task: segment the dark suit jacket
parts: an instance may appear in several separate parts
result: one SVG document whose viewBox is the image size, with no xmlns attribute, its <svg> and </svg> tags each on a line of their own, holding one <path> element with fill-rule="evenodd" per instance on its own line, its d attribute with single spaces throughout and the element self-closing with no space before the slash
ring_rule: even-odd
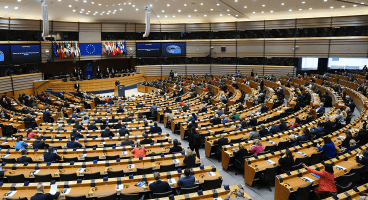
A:
<svg viewBox="0 0 368 200">
<path fill-rule="evenodd" d="M 130 139 L 126 139 L 122 141 L 121 146 L 125 146 L 134 144 L 134 141 Z"/>
<path fill-rule="evenodd" d="M 81 129 L 79 130 L 85 130 L 85 128 L 81 125 L 73 125 L 73 128 L 76 128 L 77 130 Z"/>
<path fill-rule="evenodd" d="M 130 122 L 132 120 L 130 118 L 124 117 L 122 120 L 122 122 Z"/>
<path fill-rule="evenodd" d="M 368 156 L 366 156 L 361 159 L 357 156 L 356 159 L 357 162 L 365 166 L 362 168 L 366 171 L 364 172 L 368 172 Z"/>
<path fill-rule="evenodd" d="M 154 193 L 164 193 L 172 190 L 171 189 L 171 188 L 169 184 L 167 183 L 169 182 L 159 180 L 154 182 L 149 185 L 150 190 Z"/>
<path fill-rule="evenodd" d="M 217 140 L 216 141 L 215 139 L 214 144 L 219 144 L 217 145 L 221 146 L 229 144 L 229 140 L 226 138 L 222 138 Z"/>
<path fill-rule="evenodd" d="M 125 128 L 123 128 L 119 130 L 120 137 L 121 136 L 125 136 L 125 134 L 128 134 L 129 136 L 129 131 Z"/>
<path fill-rule="evenodd" d="M 110 130 L 106 131 L 106 130 L 101 133 L 101 137 L 108 137 L 112 136 L 113 138 L 114 135 Z"/>
<path fill-rule="evenodd" d="M 178 146 L 174 146 L 170 148 L 169 154 L 172 154 L 174 152 L 181 152 L 182 151 L 182 147 Z"/>
<path fill-rule="evenodd" d="M 61 157 L 55 153 L 45 153 L 44 156 L 44 162 L 55 162 L 57 160 L 61 160 Z"/>
<path fill-rule="evenodd" d="M 75 141 L 68 141 L 67 144 L 67 148 L 76 148 L 81 147 L 83 146 L 79 143 Z"/>
<path fill-rule="evenodd" d="M 288 129 L 288 128 L 286 124 L 287 123 L 281 123 L 279 126 L 281 131 L 284 131 Z"/>
<path fill-rule="evenodd" d="M 210 124 L 211 123 L 214 125 L 221 124 L 221 119 L 219 118 L 214 118 L 210 120 Z"/>
<path fill-rule="evenodd" d="M 257 122 L 258 124 L 257 119 L 253 118 L 252 118 L 249 123 L 250 126 L 257 126 Z"/>
<path fill-rule="evenodd" d="M 87 128 L 89 130 L 94 130 L 92 129 L 98 130 L 98 128 L 94 125 L 88 125 Z"/>
<path fill-rule="evenodd" d="M 118 122 L 118 120 L 114 118 L 115 119 L 111 119 L 110 118 L 109 123 L 114 123 Z"/>
<path fill-rule="evenodd" d="M 264 129 L 263 129 L 259 131 L 259 135 L 262 137 L 264 137 L 264 136 L 269 134 L 269 132 L 266 128 Z"/>
<path fill-rule="evenodd" d="M 161 127 L 156 126 L 158 127 L 153 127 L 150 129 L 150 133 L 155 133 L 162 132 L 162 131 Z"/>
<path fill-rule="evenodd" d="M 57 192 L 53 195 L 49 193 L 47 193 L 41 194 L 43 193 L 38 193 L 33 196 L 32 196 L 30 200 L 53 200 L 58 198 L 60 194 L 60 192 Z"/>
<path fill-rule="evenodd" d="M 279 125 L 275 125 L 270 129 L 270 133 L 274 134 L 280 132 L 280 126 Z"/>
<path fill-rule="evenodd" d="M 33 161 L 31 157 L 21 156 L 23 157 L 17 158 L 17 163 L 26 163 L 24 162 L 32 163 Z"/>
<path fill-rule="evenodd" d="M 139 142 L 142 144 L 150 144 L 154 142 L 152 139 L 144 139 Z"/>
<path fill-rule="evenodd" d="M 268 111 L 268 107 L 266 106 L 262 106 L 261 111 L 261 113 L 264 113 Z"/>
<path fill-rule="evenodd" d="M 27 122 L 26 121 L 32 122 L 36 120 L 35 119 L 30 117 L 26 117 L 26 119 L 25 117 L 23 121 Z"/>
<path fill-rule="evenodd" d="M 75 89 L 79 89 L 80 84 L 79 86 L 79 84 L 75 84 L 74 87 Z"/>
<path fill-rule="evenodd" d="M 36 149 L 36 148 L 39 149 L 44 149 L 49 147 L 49 145 L 44 142 L 37 140 L 33 142 L 33 148 Z"/>
</svg>

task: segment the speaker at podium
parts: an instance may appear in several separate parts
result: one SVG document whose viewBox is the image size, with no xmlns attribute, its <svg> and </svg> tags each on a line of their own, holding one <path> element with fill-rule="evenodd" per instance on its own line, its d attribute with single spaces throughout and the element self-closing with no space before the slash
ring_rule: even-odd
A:
<svg viewBox="0 0 368 200">
<path fill-rule="evenodd" d="M 125 86 L 123 85 L 117 85 L 119 86 L 115 86 L 115 88 L 114 95 L 117 96 L 121 97 L 125 96 Z"/>
</svg>

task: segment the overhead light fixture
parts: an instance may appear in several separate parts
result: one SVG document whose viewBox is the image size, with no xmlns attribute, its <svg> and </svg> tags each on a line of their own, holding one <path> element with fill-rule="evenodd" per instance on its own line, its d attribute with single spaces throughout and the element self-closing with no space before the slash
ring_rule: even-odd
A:
<svg viewBox="0 0 368 200">
<path fill-rule="evenodd" d="M 302 4 L 305 4 L 305 1 L 303 1 Z"/>
<path fill-rule="evenodd" d="M 257 13 L 253 11 L 253 14 Z"/>
<path fill-rule="evenodd" d="M 121 3 L 120 3 L 117 5 L 121 5 Z"/>
<path fill-rule="evenodd" d="M 354 7 L 358 6 L 356 5 L 356 4 L 352 6 Z"/>
<path fill-rule="evenodd" d="M 172 16 L 175 17 L 175 15 Z"/>
<path fill-rule="evenodd" d="M 168 8 L 170 5 L 171 4 L 167 4 Z"/>
<path fill-rule="evenodd" d="M 273 10 L 272 10 L 269 12 L 273 13 Z"/>
<path fill-rule="evenodd" d="M 333 9 L 335 7 L 331 6 L 330 9 Z"/>
<path fill-rule="evenodd" d="M 207 15 L 204 15 L 204 17 L 207 17 Z"/>
<path fill-rule="evenodd" d="M 230 15 L 229 13 L 228 15 Z"/>
<path fill-rule="evenodd" d="M 7 7 L 9 6 L 4 6 L 5 9 L 9 8 Z"/>
<path fill-rule="evenodd" d="M 137 11 L 140 9 L 136 8 L 136 12 Z"/>
<path fill-rule="evenodd" d="M 360 3 L 363 5 L 366 3 L 362 2 Z"/>
<path fill-rule="evenodd" d="M 211 9 L 209 10 L 213 11 L 213 9 Z"/>
<path fill-rule="evenodd" d="M 292 11 L 292 9 L 289 9 L 289 11 Z"/>
<path fill-rule="evenodd" d="M 135 5 L 132 5 L 132 7 L 135 7 Z"/>
<path fill-rule="evenodd" d="M 217 4 L 218 7 L 220 4 Z"/>
<path fill-rule="evenodd" d="M 88 1 L 85 0 L 82 2 L 86 3 Z"/>
<path fill-rule="evenodd" d="M 16 1 L 21 2 L 21 0 L 18 0 Z"/>
<path fill-rule="evenodd" d="M 191 15 L 188 15 L 188 17 L 191 17 Z"/>
<path fill-rule="evenodd" d="M 235 16 L 238 17 L 238 15 Z"/>
<path fill-rule="evenodd" d="M 219 15 L 222 16 L 222 14 Z"/>
<path fill-rule="evenodd" d="M 100 6 L 103 4 L 98 4 Z"/>
<path fill-rule="evenodd" d="M 247 8 L 247 6 L 244 6 L 244 8 Z"/>
<path fill-rule="evenodd" d="M 228 12 L 231 10 L 227 9 L 227 13 Z"/>
<path fill-rule="evenodd" d="M 235 2 L 238 2 L 238 0 L 235 0 Z"/>
<path fill-rule="evenodd" d="M 94 2 L 91 2 L 91 4 L 94 4 Z"/>
<path fill-rule="evenodd" d="M 73 12 L 76 12 L 76 10 L 73 10 Z"/>
<path fill-rule="evenodd" d="M 302 9 L 299 9 L 300 12 Z"/>
<path fill-rule="evenodd" d="M 120 8 L 120 12 L 121 11 L 124 9 Z"/>
<path fill-rule="evenodd" d="M 345 8 L 345 6 L 342 6 L 340 7 Z"/>
<path fill-rule="evenodd" d="M 150 8 L 151 7 L 154 5 L 150 4 Z"/>
<path fill-rule="evenodd" d="M 165 18 L 167 18 L 167 15 L 165 15 Z"/>
<path fill-rule="evenodd" d="M 203 5 L 203 3 L 200 3 L 200 5 Z"/>
<path fill-rule="evenodd" d="M 281 5 L 286 5 L 283 3 L 281 3 Z"/>
<path fill-rule="evenodd" d="M 178 10 L 178 12 L 181 12 L 181 10 Z"/>
<path fill-rule="evenodd" d="M 263 11 L 260 13 L 264 13 L 264 11 Z"/>
<path fill-rule="evenodd" d="M 262 5 L 262 7 L 265 7 L 265 5 Z"/>
<path fill-rule="evenodd" d="M 187 6 L 187 4 L 184 4 L 184 6 Z"/>
<path fill-rule="evenodd" d="M 193 11 L 197 12 L 197 9 L 196 9 Z"/>
<path fill-rule="evenodd" d="M 312 8 L 309 8 L 309 10 L 312 10 Z"/>
<path fill-rule="evenodd" d="M 159 18 L 161 16 L 158 15 L 157 17 Z"/>
<path fill-rule="evenodd" d="M 162 14 L 163 13 L 166 11 L 162 10 Z"/>
<path fill-rule="evenodd" d="M 324 2 L 327 2 L 327 0 L 324 0 Z"/>
<path fill-rule="evenodd" d="M 128 5 L 131 5 L 131 2 L 129 2 Z"/>
</svg>

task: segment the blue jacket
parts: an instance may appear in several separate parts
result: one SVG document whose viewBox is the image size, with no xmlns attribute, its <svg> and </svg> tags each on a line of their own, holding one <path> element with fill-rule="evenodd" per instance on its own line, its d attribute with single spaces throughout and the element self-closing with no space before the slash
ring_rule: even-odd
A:
<svg viewBox="0 0 368 200">
<path fill-rule="evenodd" d="M 44 156 L 44 162 L 54 162 L 58 160 L 61 160 L 61 157 L 55 153 L 45 153 Z"/>
<path fill-rule="evenodd" d="M 17 163 L 26 163 L 24 162 L 32 163 L 33 162 L 32 158 L 24 156 L 23 156 L 19 158 L 17 158 Z"/>
<path fill-rule="evenodd" d="M 268 111 L 268 107 L 266 106 L 262 106 L 261 111 L 261 113 L 264 113 Z"/>
<path fill-rule="evenodd" d="M 178 182 L 176 183 L 182 187 L 180 188 L 191 188 L 195 186 L 195 177 L 193 176 L 186 176 L 182 178 L 179 178 Z"/>
<path fill-rule="evenodd" d="M 33 142 L 33 148 L 36 149 L 36 148 L 39 149 L 44 149 L 49 147 L 49 145 L 44 142 L 37 140 Z"/>
<path fill-rule="evenodd" d="M 276 125 L 272 127 L 269 132 L 272 134 L 274 134 L 280 132 L 280 126 L 278 125 Z"/>
<path fill-rule="evenodd" d="M 150 129 L 150 133 L 155 133 L 162 132 L 162 131 L 161 127 L 156 126 L 158 127 L 153 127 Z"/>
<path fill-rule="evenodd" d="M 67 148 L 76 148 L 81 147 L 83 146 L 79 143 L 75 141 L 68 141 L 67 144 Z"/>
<path fill-rule="evenodd" d="M 73 136 L 76 138 L 83 138 L 83 135 L 77 132 L 71 132 L 70 136 L 72 137 Z"/>
<path fill-rule="evenodd" d="M 94 130 L 92 129 L 98 130 L 98 128 L 94 125 L 88 125 L 87 128 L 89 130 Z"/>
<path fill-rule="evenodd" d="M 329 158 L 333 158 L 336 154 L 336 150 L 335 146 L 333 142 L 325 144 L 323 147 L 319 147 L 317 148 L 321 151 L 324 151 L 325 149 L 325 153 L 322 155 L 323 157 L 328 156 Z"/>
<path fill-rule="evenodd" d="M 281 123 L 279 126 L 280 130 L 283 131 L 287 130 L 288 128 L 286 124 L 287 123 Z"/>
<path fill-rule="evenodd" d="M 22 150 L 26 148 L 24 147 L 29 145 L 23 141 L 18 141 L 20 142 L 16 141 L 15 144 L 15 149 L 17 149 Z"/>
<path fill-rule="evenodd" d="M 45 120 L 49 120 L 51 116 L 52 118 L 52 115 L 48 112 L 44 112 L 43 115 L 43 119 Z"/>
<path fill-rule="evenodd" d="M 150 190 L 154 193 L 164 193 L 172 190 L 171 189 L 171 188 L 169 184 L 165 181 L 158 180 L 154 182 L 149 185 Z"/>
<path fill-rule="evenodd" d="M 325 108 L 322 106 L 321 106 L 317 108 L 316 111 L 318 114 L 323 113 L 325 113 Z"/>
<path fill-rule="evenodd" d="M 315 128 L 313 128 L 309 131 L 314 135 L 317 135 L 323 133 L 324 131 L 323 127 L 319 127 Z"/>
<path fill-rule="evenodd" d="M 301 136 L 300 136 L 295 139 L 291 139 L 291 143 L 292 142 L 294 146 L 296 145 L 301 141 L 307 141 L 308 140 L 308 136 L 304 135 L 303 135 Z"/>
<path fill-rule="evenodd" d="M 49 193 L 38 193 L 33 196 L 32 196 L 30 200 L 50 200 L 57 199 L 59 197 L 60 193 L 61 192 L 57 192 L 53 195 Z"/>
<path fill-rule="evenodd" d="M 123 128 L 119 129 L 119 132 L 120 136 L 125 136 L 125 134 L 128 134 L 129 136 L 129 132 L 126 128 Z"/>
<path fill-rule="evenodd" d="M 201 110 L 202 114 L 204 112 L 207 112 L 208 111 L 206 107 L 203 107 Z"/>
<path fill-rule="evenodd" d="M 196 120 L 198 119 L 192 116 L 186 121 L 190 122 L 192 120 Z"/>
<path fill-rule="evenodd" d="M 223 120 L 222 118 L 222 122 L 223 124 L 228 123 L 230 122 L 228 118 L 226 116 Z"/>
</svg>

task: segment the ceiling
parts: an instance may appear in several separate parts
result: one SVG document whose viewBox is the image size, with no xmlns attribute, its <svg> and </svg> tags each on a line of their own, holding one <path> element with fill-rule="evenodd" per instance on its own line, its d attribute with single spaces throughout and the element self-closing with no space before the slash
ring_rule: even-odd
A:
<svg viewBox="0 0 368 200">
<path fill-rule="evenodd" d="M 146 5 L 151 7 L 151 23 L 160 23 L 164 24 L 181 23 L 197 23 L 220 22 L 248 21 L 305 18 L 357 15 L 368 15 L 368 0 L 350 0 L 349 2 L 340 0 L 46 0 L 49 12 L 49 20 L 77 22 L 119 22 L 144 23 Z M 0 17 L 7 18 L 36 19 L 42 19 L 42 13 L 40 0 L 0 0 Z"/>
</svg>

